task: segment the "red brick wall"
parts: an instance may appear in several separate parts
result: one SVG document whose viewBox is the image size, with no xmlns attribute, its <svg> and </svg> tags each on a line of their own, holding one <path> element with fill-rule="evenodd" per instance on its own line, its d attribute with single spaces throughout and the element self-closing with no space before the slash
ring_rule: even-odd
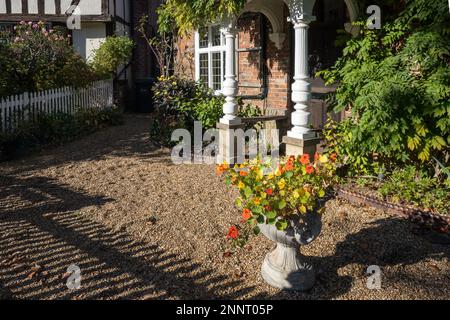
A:
<svg viewBox="0 0 450 320">
<path fill-rule="evenodd" d="M 175 74 L 187 77 L 191 79 L 195 79 L 195 38 L 194 33 L 179 38 L 177 45 L 176 62 L 174 67 Z"/>
</svg>

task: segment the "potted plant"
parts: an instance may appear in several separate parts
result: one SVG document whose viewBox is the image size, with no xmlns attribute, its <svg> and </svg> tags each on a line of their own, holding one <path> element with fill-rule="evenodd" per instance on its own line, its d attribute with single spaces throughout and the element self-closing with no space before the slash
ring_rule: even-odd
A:
<svg viewBox="0 0 450 320">
<path fill-rule="evenodd" d="M 236 200 L 236 204 L 242 211 L 241 225 L 233 225 L 230 229 L 227 236 L 235 246 L 243 246 L 252 232 L 256 234 L 261 233 L 277 244 L 276 248 L 271 252 L 267 254 L 262 265 L 262 276 L 267 283 L 280 289 L 297 290 L 305 291 L 311 288 L 315 281 L 315 274 L 312 266 L 306 263 L 300 254 L 299 247 L 311 243 L 321 232 L 321 215 L 324 210 L 323 204 L 336 178 L 335 171 L 335 156 L 320 155 L 316 154 L 312 162 L 310 156 L 306 154 L 298 157 L 291 156 L 281 159 L 278 165 L 273 169 L 271 160 L 263 161 L 255 159 L 238 166 L 231 167 L 225 163 L 217 166 L 217 173 L 225 176 L 226 183 L 239 189 L 240 197 Z"/>
</svg>

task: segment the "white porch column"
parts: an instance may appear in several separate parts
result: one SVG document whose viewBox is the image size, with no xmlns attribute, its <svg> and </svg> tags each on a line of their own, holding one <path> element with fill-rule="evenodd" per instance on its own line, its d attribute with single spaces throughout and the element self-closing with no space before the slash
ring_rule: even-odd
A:
<svg viewBox="0 0 450 320">
<path fill-rule="evenodd" d="M 295 111 L 291 114 L 292 129 L 288 132 L 287 137 L 304 140 L 314 138 L 315 134 L 310 129 L 311 119 L 311 115 L 308 104 L 311 98 L 311 86 L 308 81 L 309 77 L 308 50 L 308 33 L 309 23 L 316 19 L 311 15 L 315 0 L 291 0 L 289 4 L 290 12 L 290 22 L 293 23 L 295 32 L 295 59 L 294 63 L 295 67 L 294 82 L 292 85 L 292 99 Z"/>
<path fill-rule="evenodd" d="M 226 45 L 225 74 L 225 80 L 223 86 L 223 93 L 225 96 L 226 101 L 223 107 L 224 116 L 220 119 L 220 123 L 228 125 L 237 125 L 241 124 L 241 120 L 238 116 L 238 106 L 236 102 L 236 96 L 238 91 L 236 77 L 236 66 L 235 45 L 237 29 L 236 28 L 236 19 L 229 19 L 223 24 L 222 32 L 224 33 Z"/>
</svg>

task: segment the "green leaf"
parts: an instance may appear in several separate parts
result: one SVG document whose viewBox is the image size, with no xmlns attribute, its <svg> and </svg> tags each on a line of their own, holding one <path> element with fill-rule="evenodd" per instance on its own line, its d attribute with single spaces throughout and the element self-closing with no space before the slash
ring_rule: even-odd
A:
<svg viewBox="0 0 450 320">
<path fill-rule="evenodd" d="M 322 189 L 320 189 L 318 193 L 318 195 L 321 199 L 322 198 L 325 196 L 325 191 Z"/>
<path fill-rule="evenodd" d="M 262 214 L 258 216 L 257 219 L 256 219 L 259 224 L 261 224 L 265 223 L 265 219 L 264 214 L 263 216 Z"/>
<path fill-rule="evenodd" d="M 244 188 L 244 194 L 246 198 L 249 198 L 253 193 L 251 188 L 247 186 L 247 187 Z"/>
<path fill-rule="evenodd" d="M 281 210 L 285 208 L 286 206 L 286 201 L 283 199 L 279 201 L 277 206 L 279 210 L 280 209 Z"/>
<path fill-rule="evenodd" d="M 275 211 L 270 211 L 265 214 L 265 215 L 268 219 L 272 219 L 276 218 L 277 215 Z"/>
<path fill-rule="evenodd" d="M 276 225 L 277 229 L 281 231 L 285 230 L 288 226 L 288 225 L 287 221 L 282 219 L 283 220 L 278 220 L 275 225 Z"/>
<path fill-rule="evenodd" d="M 256 206 L 252 207 L 252 212 L 255 214 L 261 214 L 262 212 L 262 208 L 259 206 Z"/>
</svg>

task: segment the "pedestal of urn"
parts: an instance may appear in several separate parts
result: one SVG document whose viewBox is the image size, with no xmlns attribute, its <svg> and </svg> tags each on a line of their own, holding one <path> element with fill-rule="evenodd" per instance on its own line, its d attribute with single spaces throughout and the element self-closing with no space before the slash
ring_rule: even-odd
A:
<svg viewBox="0 0 450 320">
<path fill-rule="evenodd" d="M 319 235 L 322 227 L 320 215 L 313 213 L 308 213 L 300 218 L 300 221 L 292 221 L 289 227 L 285 231 L 280 231 L 273 225 L 263 224 L 259 225 L 261 232 L 269 239 L 277 243 L 276 248 L 267 254 L 262 265 L 261 271 L 263 279 L 270 285 L 280 289 L 300 291 L 305 291 L 311 289 L 315 282 L 315 273 L 312 265 L 308 264 L 300 253 L 299 246 L 309 244 Z"/>
</svg>

